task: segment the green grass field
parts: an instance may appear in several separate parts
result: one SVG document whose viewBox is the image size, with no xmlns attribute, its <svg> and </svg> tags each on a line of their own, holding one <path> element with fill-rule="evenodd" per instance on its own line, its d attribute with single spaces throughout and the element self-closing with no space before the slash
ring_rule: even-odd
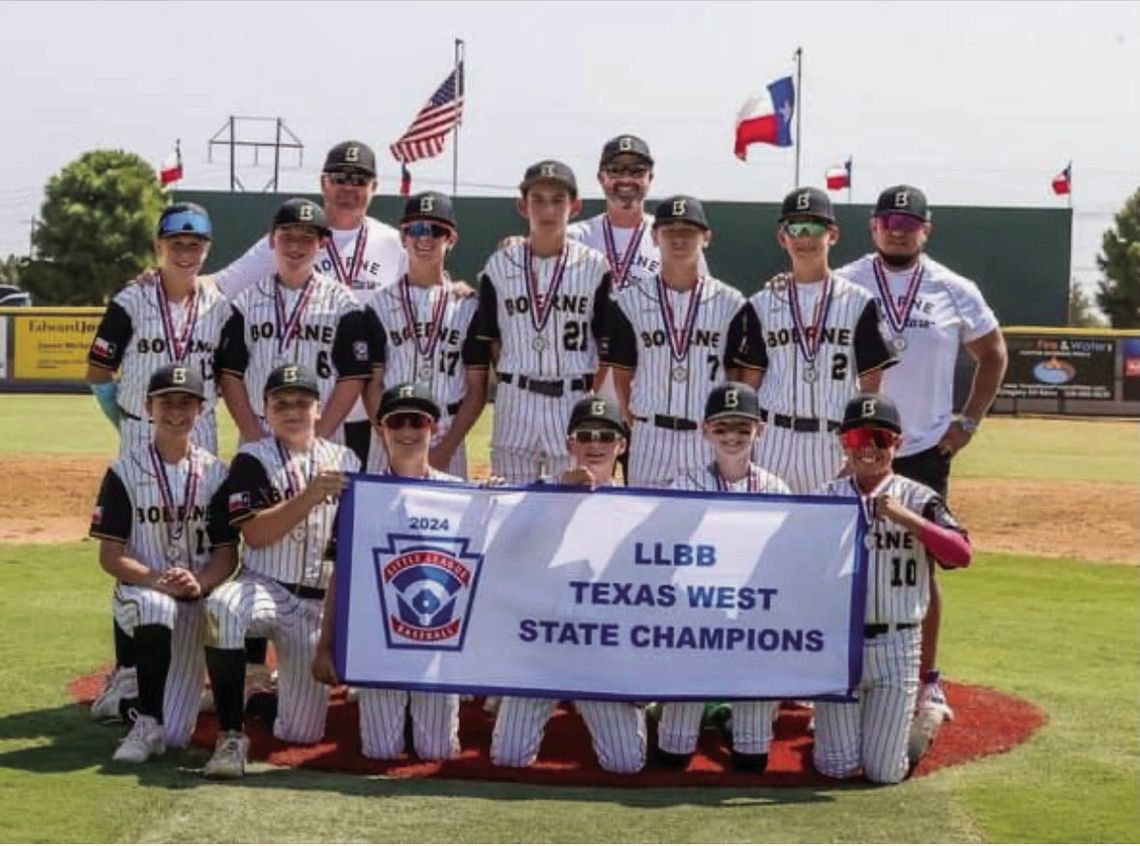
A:
<svg viewBox="0 0 1140 846">
<path fill-rule="evenodd" d="M 96 724 L 66 696 L 67 682 L 109 661 L 109 583 L 95 562 L 93 544 L 0 545 L 0 756 L 0 841 L 287 841 L 549 842 L 616 841 L 1129 842 L 1140 840 L 1140 601 L 1140 572 L 1136 568 L 982 553 L 970 569 L 944 578 L 947 607 L 940 663 L 955 680 L 991 686 L 1031 700 L 1048 714 L 1048 723 L 1030 742 L 1011 752 L 892 787 L 849 786 L 827 790 L 606 790 L 449 781 L 399 781 L 256 767 L 243 783 L 208 784 L 197 773 L 207 753 L 192 749 L 131 770 L 108 761 L 121 731 Z M 1100 479 L 1135 484 L 1139 452 L 1135 425 L 994 418 L 955 470 L 974 477 Z M 111 431 L 88 397 L 5 397 L 0 403 L 0 434 L 7 452 L 111 452 Z M 485 437 L 471 453 L 485 454 Z"/>
</svg>

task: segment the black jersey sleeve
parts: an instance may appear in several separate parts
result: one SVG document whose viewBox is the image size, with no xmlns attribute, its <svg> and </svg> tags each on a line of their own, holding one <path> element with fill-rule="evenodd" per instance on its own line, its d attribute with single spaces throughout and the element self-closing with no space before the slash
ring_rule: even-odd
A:
<svg viewBox="0 0 1140 846">
<path fill-rule="evenodd" d="M 370 305 L 365 308 L 365 317 L 370 359 L 373 366 L 382 366 L 386 364 L 387 358 L 387 337 L 385 329 L 375 309 Z"/>
<path fill-rule="evenodd" d="M 593 313 L 591 317 L 591 331 L 596 342 L 600 360 L 604 360 L 607 355 L 610 327 L 611 323 L 610 312 L 612 301 L 610 294 L 612 287 L 612 275 L 607 272 L 603 276 L 595 292 L 593 303 Z"/>
<path fill-rule="evenodd" d="M 134 331 L 130 316 L 119 303 L 112 301 L 106 309 L 90 346 L 88 354 L 88 363 L 103 368 L 114 371 L 120 366 L 127 346 L 132 338 Z"/>
<path fill-rule="evenodd" d="M 611 297 L 608 310 L 608 341 L 603 363 L 610 366 L 632 370 L 636 368 L 638 361 L 638 354 L 636 334 L 630 321 L 619 305 Z"/>
<path fill-rule="evenodd" d="M 211 549 L 235 545 L 239 538 L 239 534 L 229 522 L 227 484 L 221 484 L 215 492 L 209 503 L 207 517 L 207 534 L 209 538 Z"/>
<path fill-rule="evenodd" d="M 766 371 L 768 367 L 768 358 L 759 317 L 752 303 L 746 302 L 740 308 L 730 323 L 726 351 L 726 366 L 736 366 Z"/>
<path fill-rule="evenodd" d="M 497 293 L 493 283 L 488 275 L 484 274 L 480 280 L 478 311 L 475 319 L 476 333 L 479 337 L 489 340 L 498 340 L 501 336 L 500 328 L 498 322 L 497 299 Z"/>
<path fill-rule="evenodd" d="M 216 372 L 227 372 L 243 378 L 249 364 L 249 352 L 245 339 L 245 330 L 244 317 L 238 309 L 232 307 L 230 316 L 224 325 L 214 359 L 214 368 Z"/>
<path fill-rule="evenodd" d="M 223 489 L 227 491 L 226 508 L 227 520 L 232 527 L 255 516 L 257 511 L 265 509 L 279 500 L 280 496 L 271 484 L 264 466 L 258 459 L 247 453 L 238 453 L 233 460 Z"/>
<path fill-rule="evenodd" d="M 126 543 L 130 538 L 132 526 L 132 516 L 131 501 L 124 483 L 115 471 L 109 468 L 104 475 L 90 523 L 89 535 L 96 538 Z"/>
<path fill-rule="evenodd" d="M 878 368 L 887 368 L 897 363 L 897 359 L 883 337 L 880 327 L 878 310 L 875 303 L 872 299 L 866 304 L 857 322 L 854 335 L 854 349 L 857 371 L 859 375 Z"/>
<path fill-rule="evenodd" d="M 487 339 L 479 337 L 476 333 L 473 320 L 461 347 L 461 358 L 465 367 L 469 369 L 484 369 L 489 368 L 491 361 L 491 343 Z"/>
<path fill-rule="evenodd" d="M 937 525 L 968 537 L 968 533 L 958 522 L 940 495 L 934 494 L 925 504 L 922 510 L 922 516 L 927 520 Z"/>
<path fill-rule="evenodd" d="M 357 308 L 342 315 L 338 322 L 333 343 L 332 358 L 337 371 L 337 380 L 366 379 L 371 376 L 372 363 L 368 340 L 368 323 L 364 310 Z"/>
</svg>

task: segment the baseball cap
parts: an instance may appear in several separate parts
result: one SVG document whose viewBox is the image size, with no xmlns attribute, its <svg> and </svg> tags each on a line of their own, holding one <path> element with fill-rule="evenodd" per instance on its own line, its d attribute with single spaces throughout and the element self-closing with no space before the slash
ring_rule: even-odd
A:
<svg viewBox="0 0 1140 846">
<path fill-rule="evenodd" d="M 660 202 L 656 208 L 655 213 L 654 227 L 667 223 L 677 221 L 690 223 L 697 226 L 706 231 L 711 229 L 700 201 L 694 197 L 686 195 L 675 195 Z"/>
<path fill-rule="evenodd" d="M 606 397 L 594 396 L 581 399 L 573 406 L 567 431 L 571 434 L 584 423 L 595 422 L 602 423 L 605 427 L 615 429 L 624 436 L 626 432 L 626 427 L 617 404 Z"/>
<path fill-rule="evenodd" d="M 602 150 L 600 161 L 600 166 L 604 166 L 619 155 L 626 154 L 636 155 L 650 165 L 654 164 L 648 144 L 639 137 L 631 135 L 620 135 L 606 142 Z"/>
<path fill-rule="evenodd" d="M 159 368 L 152 373 L 149 379 L 146 397 L 151 397 L 173 393 L 186 393 L 205 400 L 204 382 L 200 374 L 196 369 L 181 365 L 169 364 Z"/>
<path fill-rule="evenodd" d="M 925 194 L 918 188 L 903 184 L 894 186 L 888 187 L 880 193 L 872 216 L 878 216 L 888 214 L 904 214 L 926 221 L 932 219 Z"/>
<path fill-rule="evenodd" d="M 339 171 L 360 171 L 375 177 L 376 172 L 375 155 L 370 146 L 360 141 L 350 140 L 339 143 L 328 151 L 322 172 Z"/>
<path fill-rule="evenodd" d="M 727 417 L 743 417 L 762 421 L 757 393 L 753 388 L 745 383 L 732 381 L 719 384 L 712 389 L 705 403 L 704 421 L 708 422 Z"/>
<path fill-rule="evenodd" d="M 857 393 L 849 400 L 846 406 L 843 420 L 840 426 L 840 433 L 853 429 L 867 427 L 882 428 L 901 434 L 902 430 L 899 412 L 893 401 L 885 395 L 872 393 Z"/>
<path fill-rule="evenodd" d="M 284 202 L 274 215 L 273 222 L 273 228 L 289 225 L 305 225 L 317 230 L 323 237 L 331 235 L 323 208 L 313 201 L 303 198 L 292 198 Z"/>
<path fill-rule="evenodd" d="M 432 190 L 414 195 L 406 202 L 403 215 L 398 223 L 402 224 L 417 220 L 423 220 L 436 221 L 457 229 L 451 198 L 446 195 Z"/>
<path fill-rule="evenodd" d="M 284 390 L 299 390 L 307 392 L 319 397 L 320 393 L 317 377 L 307 366 L 300 364 L 283 364 L 272 370 L 266 380 L 264 395 L 268 396 L 276 392 Z"/>
<path fill-rule="evenodd" d="M 836 222 L 831 201 L 825 192 L 820 189 L 812 187 L 801 187 L 788 194 L 782 201 L 780 223 L 794 217 L 811 217 L 824 220 L 832 224 Z"/>
<path fill-rule="evenodd" d="M 577 198 L 578 188 L 575 176 L 570 167 L 563 163 L 555 160 L 544 160 L 528 167 L 525 172 L 524 178 L 519 187 L 524 195 L 530 187 L 539 182 L 551 182 L 563 185 L 567 188 L 573 198 Z"/>
<path fill-rule="evenodd" d="M 422 412 L 427 414 L 434 420 L 438 421 L 441 415 L 441 409 L 427 385 L 422 383 L 402 383 L 387 389 L 382 396 L 376 418 L 379 422 L 392 413 L 405 410 Z"/>
<path fill-rule="evenodd" d="M 212 225 L 208 214 L 202 206 L 192 203 L 182 202 L 172 204 L 163 209 L 158 220 L 156 235 L 160 238 L 182 234 L 196 236 L 208 240 L 212 240 Z"/>
</svg>

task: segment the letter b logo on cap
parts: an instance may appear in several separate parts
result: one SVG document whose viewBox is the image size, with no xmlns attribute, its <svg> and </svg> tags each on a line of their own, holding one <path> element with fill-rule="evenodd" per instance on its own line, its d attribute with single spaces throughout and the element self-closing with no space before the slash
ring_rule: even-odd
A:
<svg viewBox="0 0 1140 846">
<path fill-rule="evenodd" d="M 298 211 L 298 218 L 302 221 L 312 221 L 314 217 L 313 205 L 307 203 L 299 206 Z"/>
<path fill-rule="evenodd" d="M 806 210 L 810 209 L 811 195 L 807 192 L 803 192 L 796 197 L 796 210 Z"/>
<path fill-rule="evenodd" d="M 354 163 L 359 161 L 359 155 L 360 151 L 358 146 L 349 146 L 346 150 L 344 160 L 347 162 Z"/>
<path fill-rule="evenodd" d="M 184 384 L 186 380 L 186 369 L 181 367 L 177 367 L 172 370 L 172 380 L 174 384 Z"/>
<path fill-rule="evenodd" d="M 399 399 L 406 399 L 413 398 L 414 394 L 414 386 L 410 385 L 405 385 L 400 387 L 398 393 Z"/>
<path fill-rule="evenodd" d="M 619 151 L 626 152 L 632 150 L 633 142 L 630 137 L 622 137 L 619 141 Z"/>
<path fill-rule="evenodd" d="M 898 191 L 894 197 L 894 207 L 901 209 L 909 207 L 909 191 Z"/>
<path fill-rule="evenodd" d="M 289 366 L 284 369 L 283 376 L 283 382 L 289 384 L 297 382 L 299 379 L 299 369 L 295 366 Z"/>
<path fill-rule="evenodd" d="M 431 213 L 434 209 L 434 198 L 430 196 L 421 197 L 419 209 L 421 213 Z"/>
<path fill-rule="evenodd" d="M 867 399 L 862 402 L 861 409 L 861 416 L 866 418 L 873 417 L 876 413 L 876 401 L 873 399 Z"/>
<path fill-rule="evenodd" d="M 724 402 L 724 406 L 727 410 L 739 407 L 739 392 L 735 389 L 730 389 L 725 392 Z"/>
<path fill-rule="evenodd" d="M 605 413 L 605 404 L 604 400 L 594 400 L 591 404 L 591 416 L 603 416 Z"/>
<path fill-rule="evenodd" d="M 683 217 L 686 213 L 686 201 L 683 199 L 678 199 L 673 202 L 672 211 L 673 216 L 678 217 Z"/>
<path fill-rule="evenodd" d="M 551 163 L 548 163 L 541 165 L 540 172 L 542 177 L 550 178 L 555 176 L 555 166 Z"/>
</svg>

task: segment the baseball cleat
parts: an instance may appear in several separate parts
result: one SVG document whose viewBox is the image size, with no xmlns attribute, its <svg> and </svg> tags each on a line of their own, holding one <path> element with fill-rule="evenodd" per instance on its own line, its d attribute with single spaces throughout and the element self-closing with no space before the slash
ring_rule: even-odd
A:
<svg viewBox="0 0 1140 846">
<path fill-rule="evenodd" d="M 204 767 L 203 772 L 206 778 L 219 779 L 236 779 L 244 777 L 249 745 L 248 737 L 241 731 L 219 732 L 214 753 Z"/>
<path fill-rule="evenodd" d="M 120 701 L 126 698 L 134 698 L 138 696 L 137 672 L 135 667 L 116 667 L 105 680 L 103 689 L 90 707 L 92 717 L 99 720 L 120 720 Z"/>
<path fill-rule="evenodd" d="M 151 757 L 164 754 L 166 750 L 164 728 L 154 717 L 139 715 L 135 721 L 130 731 L 112 756 L 112 760 L 117 762 L 141 764 Z"/>
<path fill-rule="evenodd" d="M 685 770 L 691 761 L 692 755 L 685 753 L 673 753 L 657 748 L 654 753 L 657 762 L 666 768 L 678 770 Z"/>
<path fill-rule="evenodd" d="M 927 752 L 932 744 L 934 739 L 943 720 L 943 716 L 939 711 L 927 710 L 917 714 L 912 722 L 908 738 L 908 757 L 911 767 L 915 766 Z"/>
<path fill-rule="evenodd" d="M 732 750 L 730 758 L 734 769 L 739 772 L 743 772 L 754 773 L 758 775 L 764 773 L 766 769 L 768 761 L 768 755 L 765 753 L 743 753 Z"/>
<path fill-rule="evenodd" d="M 939 676 L 935 673 L 930 676 L 928 681 L 923 684 L 919 692 L 916 712 L 920 714 L 924 711 L 936 712 L 941 715 L 940 723 L 942 720 L 951 721 L 955 718 L 940 683 Z"/>
</svg>

